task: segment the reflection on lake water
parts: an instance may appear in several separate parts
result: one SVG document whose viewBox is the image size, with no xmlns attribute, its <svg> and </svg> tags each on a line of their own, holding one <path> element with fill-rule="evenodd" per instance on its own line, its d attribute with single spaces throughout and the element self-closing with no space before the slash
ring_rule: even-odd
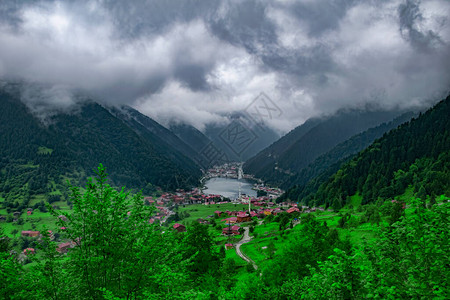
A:
<svg viewBox="0 0 450 300">
<path fill-rule="evenodd" d="M 206 194 L 216 194 L 233 199 L 231 200 L 238 198 L 239 192 L 239 181 L 241 184 L 241 193 L 249 196 L 256 197 L 256 191 L 252 189 L 253 185 L 245 179 L 221 178 L 211 178 L 205 182 L 206 189 L 202 191 Z"/>
</svg>

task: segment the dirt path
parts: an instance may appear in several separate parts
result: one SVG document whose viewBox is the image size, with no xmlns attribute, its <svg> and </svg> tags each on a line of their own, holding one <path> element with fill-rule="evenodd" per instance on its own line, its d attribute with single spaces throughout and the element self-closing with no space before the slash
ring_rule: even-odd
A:
<svg viewBox="0 0 450 300">
<path fill-rule="evenodd" d="M 235 245 L 236 253 L 244 260 L 251 263 L 256 271 L 258 268 L 254 261 L 252 260 L 243 253 L 240 248 L 242 244 L 244 244 L 248 242 L 253 238 L 249 236 L 249 227 L 243 227 L 245 231 L 244 232 L 243 238 L 238 242 Z"/>
</svg>

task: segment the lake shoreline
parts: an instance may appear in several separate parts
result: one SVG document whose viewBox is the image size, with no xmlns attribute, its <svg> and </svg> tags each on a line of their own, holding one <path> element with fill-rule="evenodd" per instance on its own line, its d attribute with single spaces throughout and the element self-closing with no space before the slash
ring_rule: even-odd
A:
<svg viewBox="0 0 450 300">
<path fill-rule="evenodd" d="M 256 192 L 253 188 L 253 184 L 246 179 L 240 179 L 219 177 L 215 177 L 207 180 L 203 183 L 202 189 L 202 193 L 207 194 L 214 194 L 223 196 L 233 200 L 237 199 L 239 194 L 239 183 L 241 186 L 241 193 L 249 196 L 256 197 Z"/>
</svg>

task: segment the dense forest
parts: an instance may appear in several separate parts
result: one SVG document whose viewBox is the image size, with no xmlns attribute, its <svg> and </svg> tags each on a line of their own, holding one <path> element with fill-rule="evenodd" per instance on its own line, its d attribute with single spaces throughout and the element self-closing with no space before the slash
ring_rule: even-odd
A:
<svg viewBox="0 0 450 300">
<path fill-rule="evenodd" d="M 362 203 L 367 203 L 382 199 L 388 199 L 403 194 L 409 186 L 420 198 L 429 195 L 433 198 L 440 193 L 450 194 L 450 121 L 448 117 L 450 113 L 450 98 L 448 97 L 426 112 L 386 134 L 345 164 L 334 174 L 325 173 L 305 186 L 296 186 L 286 192 L 285 199 L 307 203 L 314 201 L 318 204 L 330 205 L 336 208 L 341 207 L 349 202 L 350 196 L 357 194 L 362 196 Z M 317 183 L 322 183 L 316 191 Z"/>
<path fill-rule="evenodd" d="M 18 255 L 10 250 L 15 241 L 3 235 L 0 239 L 0 294 L 3 299 L 234 299 L 358 299 L 366 298 L 383 299 L 427 298 L 448 299 L 450 282 L 448 253 L 450 234 L 448 223 L 450 203 L 446 202 L 427 206 L 419 199 L 410 199 L 407 215 L 401 205 L 392 204 L 376 212 L 378 219 L 374 218 L 373 206 L 362 206 L 360 217 L 344 214 L 339 221 L 339 232 L 324 222 L 319 222 L 313 214 L 296 215 L 301 221 L 295 229 L 283 229 L 290 216 L 283 213 L 272 220 L 280 223 L 280 234 L 284 247 L 279 250 L 269 244 L 267 265 L 256 271 L 250 263 L 244 270 L 238 268 L 233 259 L 228 258 L 224 247 L 215 247 L 208 226 L 193 222 L 185 232 L 168 231 L 147 221 L 154 209 L 144 204 L 140 195 L 131 195 L 123 190 L 118 191 L 108 185 L 104 168 L 100 165 L 96 179 L 89 180 L 84 193 L 77 187 L 71 187 L 70 198 L 74 204 L 72 211 L 57 211 L 48 206 L 61 227 L 60 237 L 68 239 L 73 246 L 66 254 L 56 251 L 56 244 L 47 233 L 32 242 L 40 254 L 27 254 L 27 265 L 18 261 Z M 373 222 L 376 238 L 354 244 L 341 236 L 359 223 Z M 386 218 L 387 223 L 383 225 L 382 219 Z"/>
<path fill-rule="evenodd" d="M 362 150 L 366 148 L 376 139 L 381 137 L 385 133 L 397 127 L 401 124 L 409 120 L 413 117 L 414 113 L 405 113 L 391 121 L 369 129 L 361 133 L 356 135 L 345 141 L 337 145 L 326 153 L 320 156 L 307 166 L 294 175 L 290 177 L 282 183 L 281 187 L 286 189 L 295 185 L 303 186 L 308 184 L 310 180 L 314 179 L 326 172 L 328 176 L 337 171 L 342 161 L 348 160 Z"/>
<path fill-rule="evenodd" d="M 19 211 L 25 207 L 33 195 L 44 194 L 48 198 L 66 198 L 65 186 L 68 179 L 77 184 L 85 182 L 86 177 L 91 175 L 100 161 L 109 167 L 112 183 L 117 186 L 122 185 L 149 193 L 160 187 L 168 190 L 196 185 L 201 174 L 199 167 L 189 158 L 170 145 L 155 133 L 151 132 L 148 128 L 136 122 L 131 126 L 115 116 L 102 106 L 90 100 L 81 101 L 71 110 L 48 115 L 45 120 L 37 118 L 21 100 L 22 84 L 7 83 L 0 91 L 0 105 L 2 112 L 0 118 L 0 196 L 6 199 L 5 205 Z M 175 135 L 166 130 L 166 135 L 170 135 L 176 140 L 183 144 Z"/>
<path fill-rule="evenodd" d="M 244 165 L 244 172 L 252 174 L 270 184 L 282 185 L 285 188 L 292 186 L 292 182 L 298 173 L 302 172 L 319 157 L 332 150 L 338 145 L 348 140 L 353 136 L 386 122 L 389 122 L 402 113 L 399 111 L 381 111 L 341 110 L 334 115 L 318 118 L 310 119 L 287 134 L 282 138 L 247 161 Z M 347 145 L 353 154 L 368 146 L 358 147 L 357 143 L 361 142 L 365 139 L 376 138 L 382 129 L 389 130 L 390 126 L 384 126 L 377 129 L 366 135 L 366 137 L 359 141 L 355 141 L 354 145 Z M 335 158 L 341 159 L 345 158 L 345 153 L 338 153 L 341 155 Z"/>
</svg>

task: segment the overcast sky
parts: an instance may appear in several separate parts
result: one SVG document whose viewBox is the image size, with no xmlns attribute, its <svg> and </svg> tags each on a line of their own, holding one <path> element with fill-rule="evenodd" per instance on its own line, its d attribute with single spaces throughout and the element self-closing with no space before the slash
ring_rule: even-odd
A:
<svg viewBox="0 0 450 300">
<path fill-rule="evenodd" d="M 87 1 L 17 1 L 1 0 L 0 5 L 0 77 L 51 84 L 59 96 L 50 100 L 53 105 L 66 105 L 72 101 L 62 90 L 82 89 L 110 104 L 129 104 L 164 124 L 170 121 L 183 121 L 202 129 L 205 123 L 225 120 L 226 114 L 242 111 L 263 91 L 283 112 L 266 122 L 281 132 L 291 129 L 309 117 L 347 107 L 361 107 L 378 105 L 385 108 L 429 105 L 450 88 L 450 0 L 416 0 L 357 0 L 199 1 L 123 1 L 109 0 Z"/>
</svg>

